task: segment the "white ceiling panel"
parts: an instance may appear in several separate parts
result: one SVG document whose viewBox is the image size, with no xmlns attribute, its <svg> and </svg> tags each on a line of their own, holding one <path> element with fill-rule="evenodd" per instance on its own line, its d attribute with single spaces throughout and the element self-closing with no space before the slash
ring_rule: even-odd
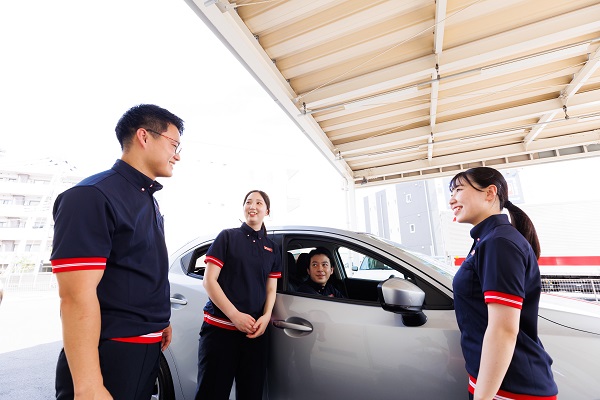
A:
<svg viewBox="0 0 600 400">
<path fill-rule="evenodd" d="M 304 0 L 186 0 L 195 13 L 215 33 L 315 145 L 352 184 L 373 185 L 452 174 L 459 170 L 478 165 L 505 167 L 600 155 L 600 1 L 577 0 Z"/>
</svg>

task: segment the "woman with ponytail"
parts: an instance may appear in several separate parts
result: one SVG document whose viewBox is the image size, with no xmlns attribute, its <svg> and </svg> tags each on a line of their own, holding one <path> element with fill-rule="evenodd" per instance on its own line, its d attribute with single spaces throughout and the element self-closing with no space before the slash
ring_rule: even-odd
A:
<svg viewBox="0 0 600 400">
<path fill-rule="evenodd" d="M 246 221 L 239 228 L 225 229 L 217 237 L 207 252 L 205 261 L 206 267 L 203 281 L 209 300 L 204 308 L 204 321 L 200 332 L 198 356 L 198 378 L 196 399 L 228 399 L 235 378 L 237 398 L 261 400 L 267 364 L 268 339 L 265 333 L 270 320 L 276 294 L 277 278 L 281 278 L 281 265 L 280 256 L 274 242 L 268 238 L 263 220 L 270 212 L 270 199 L 264 191 L 252 190 L 244 198 L 243 208 Z"/>
<path fill-rule="evenodd" d="M 540 246 L 533 223 L 523 211 L 508 200 L 508 187 L 503 175 L 493 168 L 477 167 L 457 174 L 449 183 L 451 194 L 450 205 L 457 222 L 475 225 L 470 232 L 474 241 L 470 251 L 454 278 L 453 284 L 455 311 L 461 334 L 461 345 L 469 378 L 469 399 L 555 400 L 558 392 L 551 369 L 552 360 L 543 347 L 537 333 L 538 308 L 541 291 L 540 273 L 537 261 L 540 255 Z M 510 223 L 508 216 L 501 211 L 506 208 L 510 216 Z"/>
</svg>

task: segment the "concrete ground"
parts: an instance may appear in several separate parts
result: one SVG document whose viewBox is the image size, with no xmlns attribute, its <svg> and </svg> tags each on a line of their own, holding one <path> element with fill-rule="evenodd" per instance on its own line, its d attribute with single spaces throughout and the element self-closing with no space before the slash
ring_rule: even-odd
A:
<svg viewBox="0 0 600 400">
<path fill-rule="evenodd" d="M 6 291 L 0 307 L 0 399 L 21 400 L 45 400 L 54 398 L 54 370 L 57 357 L 62 345 L 58 295 L 56 290 L 49 291 L 34 291 L 28 292 Z"/>
</svg>

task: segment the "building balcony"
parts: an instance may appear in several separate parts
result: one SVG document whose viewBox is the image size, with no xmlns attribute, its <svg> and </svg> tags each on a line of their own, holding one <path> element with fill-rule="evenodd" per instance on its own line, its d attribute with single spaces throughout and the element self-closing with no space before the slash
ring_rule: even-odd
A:
<svg viewBox="0 0 600 400">
<path fill-rule="evenodd" d="M 53 230 L 44 228 L 34 228 L 30 229 L 22 228 L 0 228 L 0 241 L 21 241 L 25 240 L 30 242 L 48 240 L 52 238 Z"/>
<path fill-rule="evenodd" d="M 25 219 L 31 217 L 41 218 L 45 217 L 50 218 L 52 217 L 52 205 L 49 203 L 41 205 L 3 205 L 0 209 L 0 217 L 11 218 L 18 218 Z"/>
</svg>

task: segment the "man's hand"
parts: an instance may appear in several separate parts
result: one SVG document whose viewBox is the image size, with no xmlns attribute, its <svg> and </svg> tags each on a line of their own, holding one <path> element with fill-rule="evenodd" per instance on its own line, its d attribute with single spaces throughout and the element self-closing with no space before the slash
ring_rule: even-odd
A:
<svg viewBox="0 0 600 400">
<path fill-rule="evenodd" d="M 163 351 L 163 352 L 167 349 L 170 344 L 172 340 L 172 328 L 170 324 L 169 326 L 164 329 L 162 336 L 161 347 L 161 351 Z"/>
<path fill-rule="evenodd" d="M 103 385 L 96 387 L 91 387 L 87 390 L 82 391 L 81 393 L 75 392 L 74 396 L 74 400 L 113 400 L 113 397 Z"/>
</svg>

